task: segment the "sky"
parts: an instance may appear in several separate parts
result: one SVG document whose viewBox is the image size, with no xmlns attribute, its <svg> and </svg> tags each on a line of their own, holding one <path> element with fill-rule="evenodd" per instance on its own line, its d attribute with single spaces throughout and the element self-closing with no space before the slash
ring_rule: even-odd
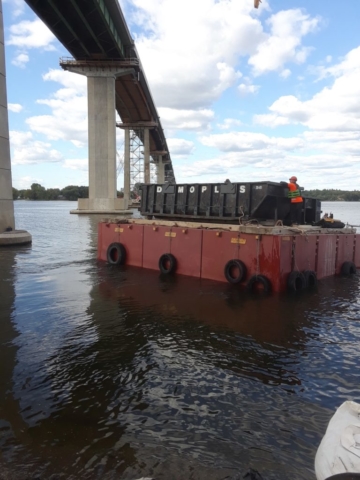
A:
<svg viewBox="0 0 360 480">
<path fill-rule="evenodd" d="M 265 181 L 285 181 L 296 174 L 299 184 L 307 189 L 319 188 L 360 189 L 360 1 L 264 0 L 256 10 L 253 0 L 120 0 L 120 4 L 133 37 L 164 129 L 178 183 L 193 183 Z M 59 66 L 59 59 L 70 55 L 23 0 L 3 0 L 6 65 L 13 186 L 18 189 L 29 188 L 32 183 L 39 183 L 46 188 L 62 188 L 68 185 L 88 185 L 87 118 L 86 77 L 63 71 Z M 118 130 L 117 146 L 119 156 L 123 154 L 122 132 Z M 124 183 L 120 172 L 118 179 L 118 189 Z"/>
</svg>

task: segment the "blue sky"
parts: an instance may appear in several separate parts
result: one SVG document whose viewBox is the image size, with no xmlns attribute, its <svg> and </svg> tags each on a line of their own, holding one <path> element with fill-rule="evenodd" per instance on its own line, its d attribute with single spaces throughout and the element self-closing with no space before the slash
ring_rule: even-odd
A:
<svg viewBox="0 0 360 480">
<path fill-rule="evenodd" d="M 296 174 L 304 188 L 327 188 L 360 189 L 360 31 L 358 25 L 360 1 L 265 0 L 254 10 L 252 0 L 122 0 L 120 4 L 136 44 L 166 135 L 178 182 L 198 183 L 219 182 L 228 178 L 233 181 L 285 180 Z M 3 0 L 7 80 L 13 185 L 17 188 L 29 188 L 35 181 L 48 188 L 88 184 L 87 157 L 87 115 L 86 82 L 84 77 L 60 70 L 59 58 L 69 54 L 22 0 Z M 118 153 L 122 153 L 122 137 L 118 131 Z M 117 185 L 122 186 L 121 173 Z"/>
</svg>

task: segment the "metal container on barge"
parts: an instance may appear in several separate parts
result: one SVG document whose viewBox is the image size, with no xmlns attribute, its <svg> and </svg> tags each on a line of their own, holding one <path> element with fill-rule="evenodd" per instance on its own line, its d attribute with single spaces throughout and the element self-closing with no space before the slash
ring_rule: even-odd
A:
<svg viewBox="0 0 360 480">
<path fill-rule="evenodd" d="M 285 224 L 290 224 L 290 202 L 288 196 L 288 187 L 279 183 L 266 181 L 260 182 L 253 182 L 233 183 L 226 181 L 225 183 L 201 184 L 145 184 L 141 186 L 141 204 L 139 210 L 143 217 L 191 219 L 213 221 L 220 223 L 227 222 L 231 223 L 253 219 L 261 223 L 275 224 L 279 219 Z M 321 210 L 321 204 L 319 200 L 305 197 L 303 202 L 302 223 L 311 224 L 320 220 Z"/>
</svg>

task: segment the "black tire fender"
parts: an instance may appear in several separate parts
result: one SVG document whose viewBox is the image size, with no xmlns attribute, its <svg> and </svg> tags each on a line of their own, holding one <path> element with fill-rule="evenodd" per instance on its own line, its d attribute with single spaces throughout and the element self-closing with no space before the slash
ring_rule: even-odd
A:
<svg viewBox="0 0 360 480">
<path fill-rule="evenodd" d="M 164 274 L 170 274 L 175 272 L 177 264 L 176 259 L 172 254 L 168 253 L 161 255 L 159 259 L 159 268 L 161 273 Z"/>
<path fill-rule="evenodd" d="M 270 293 L 272 289 L 270 280 L 266 277 L 263 275 L 254 275 L 248 280 L 247 284 L 247 288 L 249 292 L 254 292 L 257 286 L 261 286 L 260 287 L 264 293 Z"/>
<path fill-rule="evenodd" d="M 287 280 L 287 284 L 288 290 L 294 292 L 298 292 L 304 290 L 306 287 L 306 280 L 304 274 L 298 271 L 292 271 L 289 275 Z"/>
<path fill-rule="evenodd" d="M 312 288 L 316 288 L 318 284 L 317 276 L 315 271 L 307 270 L 303 272 L 304 278 L 305 276 L 306 287 L 312 289 Z"/>
<path fill-rule="evenodd" d="M 233 284 L 237 284 L 244 280 L 246 273 L 247 270 L 245 265 L 241 260 L 233 259 L 226 263 L 224 270 L 224 273 L 225 277 L 229 283 Z M 234 276 L 233 274 L 235 269 L 236 273 Z"/>
<path fill-rule="evenodd" d="M 356 266 L 353 262 L 349 261 L 347 261 L 343 263 L 341 267 L 341 274 L 344 275 L 349 275 L 356 274 Z"/>
<path fill-rule="evenodd" d="M 107 250 L 107 262 L 111 264 L 112 265 L 122 265 L 125 263 L 126 257 L 126 253 L 125 246 L 120 243 L 116 242 L 110 244 Z"/>
</svg>

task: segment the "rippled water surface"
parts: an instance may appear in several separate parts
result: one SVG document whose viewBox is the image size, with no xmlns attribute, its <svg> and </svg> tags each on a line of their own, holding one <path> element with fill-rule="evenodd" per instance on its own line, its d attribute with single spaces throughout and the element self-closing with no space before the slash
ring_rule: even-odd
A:
<svg viewBox="0 0 360 480">
<path fill-rule="evenodd" d="M 69 215 L 75 204 L 67 202 L 19 202 L 15 203 L 17 229 L 27 229 L 34 237 L 30 247 L 0 249 L 0 475 L 6 471 L 10 478 L 65 479 L 133 479 L 145 476 L 161 479 L 230 479 L 245 474 L 250 467 L 259 471 L 265 479 L 314 479 L 313 466 L 316 450 L 336 406 L 348 399 L 359 401 L 360 278 L 332 278 L 320 282 L 317 292 L 297 296 L 279 295 L 255 297 L 223 284 L 183 277 L 164 279 L 156 272 L 124 267 L 111 267 L 96 260 L 96 230 L 99 217 Z M 359 203 L 323 203 L 323 209 L 352 224 L 360 224 Z"/>
</svg>

